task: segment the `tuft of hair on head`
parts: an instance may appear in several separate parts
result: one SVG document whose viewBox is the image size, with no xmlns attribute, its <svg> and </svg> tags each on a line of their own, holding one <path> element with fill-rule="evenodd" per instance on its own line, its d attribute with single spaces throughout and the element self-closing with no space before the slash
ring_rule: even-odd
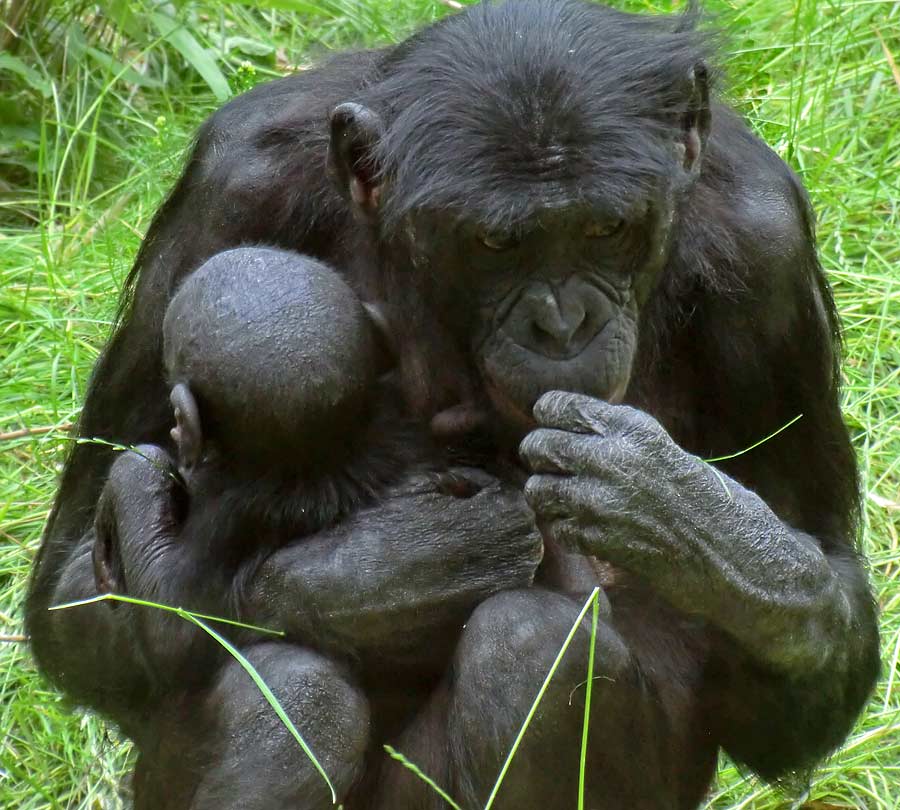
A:
<svg viewBox="0 0 900 810">
<path fill-rule="evenodd" d="M 381 203 L 382 225 L 387 231 L 400 226 L 410 211 L 424 207 L 445 212 L 476 212 L 480 221 L 490 227 L 511 227 L 532 215 L 536 206 L 552 205 L 554 193 L 569 199 L 625 206 L 672 170 L 671 142 L 690 101 L 690 77 L 698 65 L 714 65 L 715 37 L 700 27 L 701 13 L 693 6 L 680 15 L 655 16 L 629 14 L 591 3 L 568 0 L 556 3 L 522 0 L 474 6 L 427 30 L 397 49 L 384 71 L 387 78 L 366 88 L 360 102 L 378 111 L 387 123 L 375 156 L 385 188 Z"/>
</svg>

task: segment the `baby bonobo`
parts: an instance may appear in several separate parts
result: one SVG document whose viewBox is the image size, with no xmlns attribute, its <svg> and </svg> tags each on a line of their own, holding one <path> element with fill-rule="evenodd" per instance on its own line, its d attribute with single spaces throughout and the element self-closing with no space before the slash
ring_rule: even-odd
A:
<svg viewBox="0 0 900 810">
<path fill-rule="evenodd" d="M 174 415 L 173 439 L 182 494 L 173 522 L 179 526 L 178 541 L 145 553 L 172 555 L 165 582 L 156 583 L 166 603 L 219 616 L 240 619 L 243 587 L 267 553 L 336 523 L 420 469 L 436 470 L 435 455 L 424 435 L 398 414 L 389 371 L 390 354 L 385 331 L 372 307 L 367 308 L 334 271 L 307 257 L 281 250 L 253 247 L 219 253 L 190 275 L 171 300 L 164 319 L 164 357 Z M 187 669 L 207 671 L 195 658 L 215 654 L 214 648 L 191 625 L 152 610 L 139 620 L 173 676 Z M 96 518 L 95 574 L 100 591 L 127 592 L 115 530 L 115 507 L 102 499 Z M 165 456 L 157 448 L 142 446 L 149 463 Z"/>
</svg>

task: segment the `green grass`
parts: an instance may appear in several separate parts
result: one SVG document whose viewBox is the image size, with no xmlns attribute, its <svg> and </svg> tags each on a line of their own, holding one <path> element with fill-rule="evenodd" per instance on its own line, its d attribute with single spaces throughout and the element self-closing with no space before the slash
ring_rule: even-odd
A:
<svg viewBox="0 0 900 810">
<path fill-rule="evenodd" d="M 194 127 L 217 102 L 209 83 L 209 61 L 233 89 L 311 60 L 317 53 L 354 42 L 387 42 L 449 11 L 441 2 L 354 0 L 260 2 L 298 10 L 294 13 L 234 4 L 176 3 L 178 19 L 205 55 L 163 38 L 161 31 L 113 15 L 129 4 L 105 2 L 106 19 L 86 3 L 34 1 L 17 29 L 23 36 L 16 42 L 0 36 L 0 142 L 0 630 L 0 635 L 21 633 L 23 593 L 67 443 L 64 426 L 76 420 L 91 367 L 108 332 L 118 290 L 155 208 L 177 175 L 183 150 Z M 726 94 L 770 144 L 802 174 L 818 214 L 822 260 L 835 288 L 846 334 L 844 407 L 862 465 L 866 500 L 864 541 L 882 614 L 884 677 L 850 740 L 818 772 L 810 797 L 860 808 L 900 807 L 900 177 L 900 72 L 893 72 L 888 53 L 900 62 L 900 2 L 796 0 L 709 1 L 729 35 Z M 37 676 L 24 644 L 0 641 L 0 808 L 110 808 L 119 806 L 118 781 L 129 761 L 128 744 L 98 720 L 72 710 Z M 785 797 L 739 773 L 724 759 L 710 808 L 773 808 L 785 805 Z M 626 6 L 636 10 L 668 10 L 668 2 L 631 0 Z M 0 20 L 21 4 L 0 0 Z"/>
</svg>

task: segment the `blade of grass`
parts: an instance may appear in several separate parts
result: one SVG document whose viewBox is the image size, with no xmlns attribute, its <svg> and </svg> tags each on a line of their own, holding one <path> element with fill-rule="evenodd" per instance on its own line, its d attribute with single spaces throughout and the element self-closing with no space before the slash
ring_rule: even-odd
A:
<svg viewBox="0 0 900 810">
<path fill-rule="evenodd" d="M 152 608 L 176 614 L 185 619 L 191 619 L 196 618 L 228 625 L 257 632 L 282 637 L 286 636 L 284 631 L 277 630 L 249 624 L 226 618 L 190 611 L 183 608 L 117 594 L 108 593 L 85 599 L 48 607 L 50 611 L 68 609 L 108 601 L 119 602 Z"/>
<path fill-rule="evenodd" d="M 389 755 L 393 759 L 399 762 L 406 768 L 423 781 L 438 795 L 455 810 L 462 810 L 458 803 L 430 777 L 426 774 L 414 763 L 391 746 L 386 744 L 382 747 Z"/>
<path fill-rule="evenodd" d="M 160 12 L 152 12 L 150 17 L 161 36 L 173 46 L 183 57 L 202 77 L 220 102 L 226 101 L 231 96 L 231 91 L 227 81 L 215 61 L 193 36 L 190 32 L 174 19 Z"/>
<path fill-rule="evenodd" d="M 184 488 L 184 481 L 173 471 L 165 467 L 139 450 L 137 446 L 121 444 L 96 437 L 67 437 L 62 438 L 66 441 L 71 441 L 77 444 L 94 444 L 108 447 L 118 452 L 129 452 L 133 453 L 161 472 L 162 472 L 178 484 L 179 487 Z"/>
<path fill-rule="evenodd" d="M 599 617 L 599 589 L 595 588 L 593 595 L 592 621 L 587 673 L 584 714 L 579 769 L 579 780 L 577 806 L 579 810 L 584 810 L 585 776 L 592 693 L 593 677 L 595 658 L 595 648 Z"/>
<path fill-rule="evenodd" d="M 749 446 L 743 449 L 730 454 L 709 458 L 701 459 L 706 463 L 710 464 L 722 461 L 729 460 L 739 457 L 749 452 L 767 442 L 791 426 L 802 418 L 803 413 L 797 415 L 776 430 Z"/>
<path fill-rule="evenodd" d="M 190 614 L 184 613 L 184 617 L 202 629 L 227 650 L 249 675 L 272 708 L 282 723 L 292 735 L 325 782 L 331 794 L 333 806 L 338 804 L 336 791 L 329 777 L 313 752 L 284 710 L 280 703 L 262 678 L 249 661 L 227 640 L 201 620 Z"/>
<path fill-rule="evenodd" d="M 49 610 L 60 610 L 73 608 L 105 601 L 117 601 L 174 613 L 183 619 L 192 623 L 208 634 L 234 658 L 248 674 L 287 730 L 289 731 L 327 785 L 332 797 L 332 804 L 337 806 L 337 794 L 330 779 L 314 753 L 286 713 L 274 694 L 250 662 L 226 639 L 204 622 L 204 619 L 265 633 L 283 636 L 283 632 L 266 629 L 224 618 L 195 613 L 187 610 L 149 601 L 113 594 L 104 594 L 100 596 L 50 607 Z"/>
</svg>

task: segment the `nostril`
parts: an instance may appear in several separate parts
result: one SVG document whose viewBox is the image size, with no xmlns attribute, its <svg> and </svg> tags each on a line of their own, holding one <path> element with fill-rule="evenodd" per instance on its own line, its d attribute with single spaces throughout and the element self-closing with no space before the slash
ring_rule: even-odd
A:
<svg viewBox="0 0 900 810">
<path fill-rule="evenodd" d="M 542 307 L 538 312 L 533 314 L 532 328 L 540 333 L 543 339 L 549 338 L 558 339 L 564 335 L 566 328 L 558 310 L 554 307 L 552 309 Z"/>
<path fill-rule="evenodd" d="M 594 318 L 588 318 L 585 314 L 572 336 L 572 342 L 579 344 L 585 342 L 593 336 L 596 330 L 594 328 Z"/>
<path fill-rule="evenodd" d="M 544 348 L 551 348 L 557 345 L 558 341 L 555 335 L 537 321 L 533 321 L 530 326 L 529 333 L 530 331 L 531 341 L 535 347 Z"/>
</svg>

